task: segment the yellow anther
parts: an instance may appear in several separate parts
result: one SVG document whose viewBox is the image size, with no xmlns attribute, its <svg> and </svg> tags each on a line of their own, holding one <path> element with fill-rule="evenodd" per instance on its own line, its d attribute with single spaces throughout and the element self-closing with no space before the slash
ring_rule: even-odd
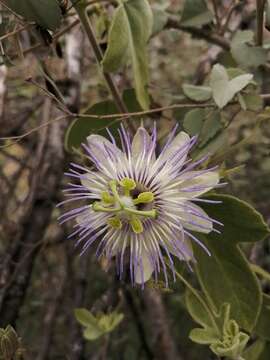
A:
<svg viewBox="0 0 270 360">
<path fill-rule="evenodd" d="M 136 216 L 132 216 L 130 220 L 130 224 L 132 228 L 133 231 L 138 234 L 143 232 L 143 225 L 141 220 L 137 217 Z"/>
<path fill-rule="evenodd" d="M 109 192 L 103 192 L 101 193 L 102 201 L 106 204 L 114 204 L 115 200 L 114 202 L 114 197 L 109 194 Z"/>
<path fill-rule="evenodd" d="M 125 194 L 126 195 L 128 196 L 131 190 L 134 190 L 136 188 L 136 184 L 134 180 L 129 178 L 125 178 L 120 181 L 120 185 L 124 188 Z"/>
<path fill-rule="evenodd" d="M 154 200 L 154 196 L 152 192 L 144 192 L 140 194 L 139 194 L 137 199 L 136 199 L 132 202 L 136 205 L 142 203 L 149 203 L 153 201 Z"/>
<path fill-rule="evenodd" d="M 122 228 L 122 224 L 121 220 L 117 217 L 113 217 L 108 220 L 108 224 L 112 227 L 116 229 L 120 229 Z"/>
</svg>

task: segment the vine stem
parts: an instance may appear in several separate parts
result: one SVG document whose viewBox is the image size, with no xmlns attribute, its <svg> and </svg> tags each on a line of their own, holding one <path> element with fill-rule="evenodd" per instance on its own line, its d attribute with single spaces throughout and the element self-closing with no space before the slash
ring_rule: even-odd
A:
<svg viewBox="0 0 270 360">
<path fill-rule="evenodd" d="M 220 331 L 217 324 L 215 320 L 215 318 L 208 306 L 207 304 L 198 293 L 196 289 L 192 287 L 189 283 L 179 272 L 175 271 L 176 276 L 181 280 L 184 285 L 188 288 L 197 299 L 203 307 L 207 313 L 213 325 L 217 331 L 219 334 L 220 332 Z"/>
<path fill-rule="evenodd" d="M 270 281 L 270 273 L 269 273 L 265 270 L 259 266 L 255 264 L 250 264 L 250 266 L 251 270 L 265 279 L 269 281 Z"/>
<path fill-rule="evenodd" d="M 81 23 L 86 33 L 88 39 L 92 47 L 97 61 L 101 68 L 101 63 L 103 59 L 103 54 L 97 40 L 93 29 L 87 13 L 86 6 L 79 1 L 75 0 L 72 0 L 73 5 L 79 17 Z M 108 73 L 103 71 L 103 74 L 108 87 L 119 111 L 123 113 L 128 113 L 128 111 L 114 82 L 111 75 Z"/>
</svg>

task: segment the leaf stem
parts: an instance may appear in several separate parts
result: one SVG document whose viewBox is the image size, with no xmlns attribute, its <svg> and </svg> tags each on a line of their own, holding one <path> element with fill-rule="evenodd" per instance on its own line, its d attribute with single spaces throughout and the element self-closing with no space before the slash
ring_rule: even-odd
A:
<svg viewBox="0 0 270 360">
<path fill-rule="evenodd" d="M 267 280 L 270 281 L 270 273 L 269 273 L 259 266 L 255 264 L 250 264 L 250 267 L 252 271 L 261 276 Z"/>
<path fill-rule="evenodd" d="M 178 279 L 181 280 L 184 285 L 188 288 L 201 304 L 207 313 L 214 327 L 217 331 L 219 334 L 220 332 L 220 331 L 215 319 L 215 318 L 207 304 L 199 294 L 197 290 L 192 286 L 189 283 L 179 272 L 175 271 L 175 273 Z"/>
</svg>

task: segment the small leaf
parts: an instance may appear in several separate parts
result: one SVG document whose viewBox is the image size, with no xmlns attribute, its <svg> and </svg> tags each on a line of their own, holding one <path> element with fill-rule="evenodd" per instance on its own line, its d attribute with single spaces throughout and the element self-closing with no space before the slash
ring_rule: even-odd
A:
<svg viewBox="0 0 270 360">
<path fill-rule="evenodd" d="M 205 109 L 193 109 L 188 112 L 185 116 L 183 122 L 183 126 L 185 131 L 191 136 L 198 135 L 201 131 L 206 114 Z"/>
<path fill-rule="evenodd" d="M 81 325 L 88 327 L 88 326 L 92 326 L 96 327 L 98 324 L 98 322 L 96 318 L 87 310 L 83 308 L 77 308 L 79 309 L 75 309 L 74 313 L 77 320 Z"/>
<path fill-rule="evenodd" d="M 153 23 L 152 36 L 153 36 L 159 33 L 163 30 L 167 23 L 169 16 L 169 14 L 165 11 L 161 9 L 156 8 L 152 8 L 153 14 Z"/>
<path fill-rule="evenodd" d="M 223 128 L 222 124 L 221 123 L 221 115 L 219 111 L 211 111 L 207 116 L 203 124 L 199 138 L 199 148 L 203 147 L 220 132 Z"/>
<path fill-rule="evenodd" d="M 124 316 L 122 313 L 112 312 L 113 313 L 103 315 L 99 320 L 99 327 L 102 329 L 107 333 L 113 331 L 120 323 L 123 320 Z"/>
<path fill-rule="evenodd" d="M 213 68 L 210 75 L 210 86 L 213 92 L 213 97 L 215 102 L 219 108 L 222 108 L 228 104 L 233 98 L 236 94 L 246 87 L 253 78 L 253 74 L 246 74 L 238 76 L 230 80 L 226 70 L 222 65 L 216 64 Z"/>
<path fill-rule="evenodd" d="M 61 20 L 62 16 L 60 7 L 57 0 L 12 0 L 5 0 L 4 2 L 15 12 L 23 17 L 28 21 L 33 21 L 42 27 L 50 30 L 55 31 L 60 25 Z"/>
<path fill-rule="evenodd" d="M 200 28 L 204 25 L 209 24 L 213 19 L 213 15 L 210 10 L 209 10 L 205 1 L 206 0 L 186 0 L 184 4 L 184 7 L 181 19 L 181 23 L 183 26 Z"/>
<path fill-rule="evenodd" d="M 213 326 L 211 319 L 210 320 L 209 315 L 201 303 L 197 298 L 191 291 L 187 289 L 185 295 L 185 302 L 189 313 L 193 319 L 193 320 L 199 324 L 204 327 L 209 328 Z M 203 298 L 203 294 L 198 292 L 199 296 Z"/>
<path fill-rule="evenodd" d="M 218 335 L 216 332 L 213 328 L 206 328 L 202 329 L 198 328 L 196 328 L 190 331 L 189 338 L 194 342 L 200 344 L 211 344 L 217 342 L 219 338 L 218 339 Z"/>
<path fill-rule="evenodd" d="M 202 102 L 209 100 L 212 96 L 212 90 L 210 87 L 206 86 L 198 86 L 187 84 L 185 84 L 182 86 L 184 94 L 190 99 L 195 101 Z"/>
<path fill-rule="evenodd" d="M 147 0 L 129 0 L 124 2 L 116 9 L 109 33 L 108 46 L 102 63 L 105 71 L 110 72 L 116 72 L 122 64 L 126 61 L 128 55 L 131 60 L 134 74 L 136 95 L 139 102 L 143 109 L 147 109 L 149 106 L 149 99 L 146 87 L 148 80 L 148 71 L 147 48 L 146 49 L 147 42 L 151 34 L 153 25 L 153 15 L 151 9 Z"/>
<path fill-rule="evenodd" d="M 267 51 L 261 47 L 257 46 L 253 46 L 249 44 L 253 39 L 253 32 L 248 30 L 243 31 L 237 31 L 235 35 L 232 40 L 231 47 L 231 52 L 233 57 L 239 65 L 241 65 L 244 67 L 257 67 L 263 64 L 267 61 Z"/>
<path fill-rule="evenodd" d="M 254 94 L 248 93 L 250 94 L 243 94 L 242 96 L 245 102 L 247 109 L 247 110 L 256 111 L 254 112 L 261 111 L 263 108 L 263 101 L 262 97 L 258 94 Z"/>
<path fill-rule="evenodd" d="M 104 335 L 104 330 L 103 332 L 100 328 L 92 326 L 89 326 L 83 331 L 83 335 L 86 340 L 94 341 L 95 340 Z"/>
</svg>

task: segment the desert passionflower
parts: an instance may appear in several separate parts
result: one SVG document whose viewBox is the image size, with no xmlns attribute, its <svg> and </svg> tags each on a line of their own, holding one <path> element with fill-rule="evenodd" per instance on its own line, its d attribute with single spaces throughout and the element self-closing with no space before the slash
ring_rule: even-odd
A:
<svg viewBox="0 0 270 360">
<path fill-rule="evenodd" d="M 126 130 L 122 126 L 119 132 L 122 145 L 122 150 L 118 147 L 114 138 L 108 131 L 110 140 L 100 135 L 90 135 L 87 139 L 87 145 L 83 145 L 89 159 L 94 166 L 95 170 L 72 163 L 70 170 L 66 175 L 75 179 L 78 183 L 69 183 L 68 188 L 64 190 L 67 200 L 63 201 L 60 205 L 78 200 L 85 200 L 85 205 L 73 208 L 60 217 L 60 222 L 65 222 L 75 218 L 74 232 L 69 236 L 75 236 L 84 253 L 93 243 L 97 243 L 97 257 L 105 256 L 110 260 L 115 257 L 118 273 L 121 279 L 124 272 L 128 267 L 132 284 L 144 284 L 152 275 L 157 279 L 159 273 L 164 272 L 165 282 L 168 283 L 167 268 L 168 263 L 174 275 L 174 257 L 189 262 L 193 260 L 193 255 L 191 243 L 195 242 L 208 251 L 193 232 L 208 233 L 215 230 L 213 224 L 219 223 L 207 215 L 196 203 L 211 201 L 199 196 L 220 185 L 217 168 L 198 170 L 194 169 L 206 160 L 203 158 L 194 162 L 188 157 L 190 150 L 196 141 L 196 137 L 191 138 L 187 133 L 181 132 L 176 135 L 176 128 L 171 132 L 164 146 L 157 155 L 157 132 L 155 127 L 150 136 L 144 127 L 140 127 L 132 140 Z"/>
</svg>

